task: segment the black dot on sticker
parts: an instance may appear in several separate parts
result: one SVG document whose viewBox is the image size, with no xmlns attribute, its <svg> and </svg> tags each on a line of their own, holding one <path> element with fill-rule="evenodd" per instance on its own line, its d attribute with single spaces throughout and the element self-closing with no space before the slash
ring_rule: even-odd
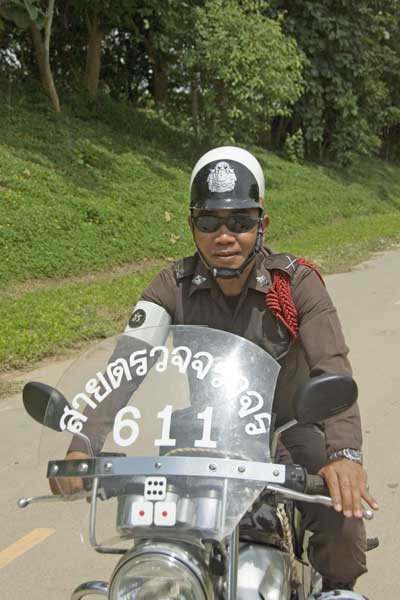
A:
<svg viewBox="0 0 400 600">
<path fill-rule="evenodd" d="M 163 494 L 162 490 L 159 490 L 158 494 L 161 495 Z"/>
<path fill-rule="evenodd" d="M 148 480 L 148 485 L 150 485 L 150 487 L 153 483 L 153 482 L 151 479 L 149 482 Z"/>
<path fill-rule="evenodd" d="M 154 481 L 154 486 L 158 486 L 158 481 Z"/>
<path fill-rule="evenodd" d="M 157 493 L 157 492 L 155 489 L 152 493 L 154 494 L 152 495 L 156 495 Z"/>
<path fill-rule="evenodd" d="M 142 326 L 146 319 L 146 314 L 144 310 L 140 309 L 137 310 L 135 310 L 131 317 L 129 321 L 129 326 L 132 328 L 136 328 Z"/>
</svg>

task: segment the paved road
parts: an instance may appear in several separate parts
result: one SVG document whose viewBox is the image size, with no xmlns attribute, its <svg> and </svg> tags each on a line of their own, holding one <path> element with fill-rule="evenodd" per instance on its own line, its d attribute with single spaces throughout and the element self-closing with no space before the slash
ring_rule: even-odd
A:
<svg viewBox="0 0 400 600">
<path fill-rule="evenodd" d="M 381 509 L 373 522 L 368 524 L 369 536 L 380 536 L 381 548 L 369 554 L 369 573 L 360 580 L 359 590 L 368 595 L 371 600 L 387 600 L 399 597 L 397 571 L 400 554 L 400 529 L 398 513 L 400 509 L 400 293 L 400 250 L 394 250 L 377 256 L 349 273 L 327 277 L 328 287 L 338 308 L 351 352 L 351 358 L 356 378 L 359 384 L 362 410 L 366 460 L 372 490 L 380 501 Z M 0 490 L 0 570 L 2 590 L 1 597 L 10 600 L 69 600 L 71 590 L 82 581 L 92 579 L 107 579 L 115 563 L 115 559 L 94 553 L 79 543 L 79 531 L 87 519 L 87 505 L 38 505 L 22 510 L 17 509 L 15 502 L 18 497 L 46 492 L 44 465 L 39 463 L 36 456 L 40 427 L 25 416 L 19 397 L 10 397 L 0 402 L 0 471 L 2 484 Z M 16 374 L 17 378 L 42 380 L 54 385 L 69 361 L 44 365 L 30 373 Z M 12 545 L 23 538 L 16 547 Z"/>
</svg>

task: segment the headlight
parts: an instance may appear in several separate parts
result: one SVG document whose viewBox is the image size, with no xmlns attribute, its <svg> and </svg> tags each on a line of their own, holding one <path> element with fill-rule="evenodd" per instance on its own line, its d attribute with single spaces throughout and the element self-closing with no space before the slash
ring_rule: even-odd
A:
<svg viewBox="0 0 400 600">
<path fill-rule="evenodd" d="M 164 546 L 159 548 L 155 547 L 136 551 L 129 557 L 125 557 L 117 568 L 112 578 L 109 591 L 109 600 L 206 600 L 210 596 L 206 595 L 200 573 L 196 574 L 197 568 L 192 569 L 186 552 L 181 552 Z"/>
</svg>

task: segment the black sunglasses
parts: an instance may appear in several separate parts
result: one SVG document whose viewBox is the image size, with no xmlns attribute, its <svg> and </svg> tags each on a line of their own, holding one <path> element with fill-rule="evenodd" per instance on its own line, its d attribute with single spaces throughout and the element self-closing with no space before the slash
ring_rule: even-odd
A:
<svg viewBox="0 0 400 600">
<path fill-rule="evenodd" d="M 237 234 L 247 232 L 254 228 L 260 221 L 259 217 L 253 217 L 247 214 L 240 213 L 236 213 L 227 217 L 222 217 L 211 215 L 206 215 L 192 216 L 192 221 L 195 228 L 204 233 L 211 233 L 216 232 L 224 224 L 230 232 Z"/>
</svg>

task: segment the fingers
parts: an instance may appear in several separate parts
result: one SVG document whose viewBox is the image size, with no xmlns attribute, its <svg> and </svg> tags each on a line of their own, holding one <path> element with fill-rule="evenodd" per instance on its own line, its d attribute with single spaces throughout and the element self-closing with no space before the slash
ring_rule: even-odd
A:
<svg viewBox="0 0 400 600">
<path fill-rule="evenodd" d="M 82 492 L 84 489 L 84 482 L 82 478 L 50 478 L 49 481 L 51 491 L 55 495 L 69 495 Z M 71 460 L 77 460 L 85 459 L 89 458 L 87 454 L 77 451 L 73 451 L 75 452 L 70 452 L 66 455 L 66 459 Z"/>
<path fill-rule="evenodd" d="M 332 499 L 334 509 L 339 512 L 343 511 L 342 510 L 342 500 L 340 486 L 338 477 L 335 470 L 330 470 L 325 467 L 319 471 L 319 474 L 324 477 L 329 490 L 330 495 Z"/>
<path fill-rule="evenodd" d="M 62 482 L 62 488 L 65 495 L 68 495 L 82 492 L 84 488 L 84 484 L 82 479 L 80 478 L 72 478 Z"/>
<path fill-rule="evenodd" d="M 362 497 L 373 510 L 379 510 L 379 505 L 377 501 L 369 492 L 367 487 L 365 487 L 364 491 L 363 489 Z"/>
<path fill-rule="evenodd" d="M 343 512 L 344 516 L 350 518 L 354 515 L 355 516 L 361 511 L 360 498 L 360 494 L 356 487 L 358 483 L 351 479 L 347 473 L 345 474 L 340 474 L 339 477 L 340 489 L 342 498 Z"/>
<path fill-rule="evenodd" d="M 50 489 L 54 495 L 68 495 L 82 492 L 84 489 L 84 483 L 81 478 L 57 479 L 51 478 L 53 479 L 49 479 Z"/>
<path fill-rule="evenodd" d="M 375 498 L 369 494 L 367 483 L 367 476 L 362 466 L 357 463 L 344 459 L 330 463 L 321 469 L 319 473 L 324 477 L 328 486 L 332 499 L 335 510 L 339 511 L 343 511 L 344 516 L 349 518 L 354 517 L 359 518 L 363 518 L 363 511 L 362 500 L 365 500 L 372 509 L 378 510 L 379 506 Z"/>
</svg>

